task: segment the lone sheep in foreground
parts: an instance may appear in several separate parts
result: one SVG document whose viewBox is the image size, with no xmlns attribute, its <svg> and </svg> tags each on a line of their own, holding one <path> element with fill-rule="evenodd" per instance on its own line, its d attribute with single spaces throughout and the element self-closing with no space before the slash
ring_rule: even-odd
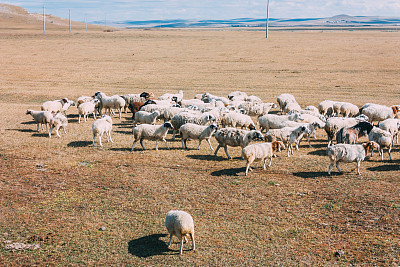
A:
<svg viewBox="0 0 400 267">
<path fill-rule="evenodd" d="M 255 161 L 263 161 L 263 169 L 266 170 L 266 162 L 269 158 L 269 162 L 268 167 L 270 167 L 272 159 L 273 155 L 274 157 L 275 152 L 279 151 L 285 148 L 284 142 L 280 141 L 275 141 L 271 143 L 260 143 L 252 144 L 247 146 L 242 149 L 242 154 L 245 160 L 247 160 L 245 175 L 247 175 L 249 170 L 251 171 L 250 165 Z"/>
<path fill-rule="evenodd" d="M 31 115 L 37 124 L 37 130 L 39 133 L 39 126 L 41 125 L 42 132 L 44 130 L 42 125 L 46 125 L 46 131 L 48 131 L 48 126 L 47 126 L 50 122 L 50 121 L 53 116 L 51 112 L 49 111 L 36 111 L 29 109 L 28 109 L 26 113 L 26 115 Z"/>
<path fill-rule="evenodd" d="M 170 238 L 168 245 L 168 248 L 170 248 L 173 236 L 177 236 L 180 241 L 180 248 L 179 253 L 182 254 L 184 240 L 186 244 L 187 242 L 186 236 L 190 235 L 192 242 L 192 250 L 195 250 L 194 227 L 193 217 L 188 213 L 184 211 L 176 210 L 172 210 L 167 213 L 165 220 L 165 226 L 169 232 Z"/>
<path fill-rule="evenodd" d="M 207 126 L 199 125 L 191 123 L 187 123 L 183 125 L 182 125 L 179 130 L 181 135 L 182 141 L 182 147 L 183 149 L 187 149 L 187 147 L 186 143 L 188 139 L 192 139 L 199 140 L 199 143 L 197 148 L 199 151 L 201 143 L 204 138 L 208 143 L 212 151 L 214 151 L 214 150 L 210 142 L 210 139 L 212 135 L 218 128 L 216 124 L 214 123 Z"/>
<path fill-rule="evenodd" d="M 95 146 L 95 139 L 98 135 L 99 139 L 99 143 L 101 147 L 103 146 L 101 142 L 102 137 L 104 133 L 106 133 L 107 139 L 108 142 L 112 142 L 113 143 L 111 136 L 112 125 L 112 121 L 111 117 L 107 115 L 103 115 L 100 119 L 95 120 L 92 126 L 93 136 L 93 146 Z"/>
<path fill-rule="evenodd" d="M 59 129 L 62 127 L 64 131 L 65 135 L 66 134 L 66 130 L 65 129 L 68 124 L 68 122 L 67 117 L 61 114 L 61 113 L 57 113 L 52 119 L 51 117 L 50 124 L 49 136 L 51 139 L 51 134 L 54 127 L 56 132 L 57 137 L 61 137 L 59 133 Z"/>
<path fill-rule="evenodd" d="M 329 167 L 328 171 L 328 175 L 331 175 L 331 170 L 334 164 L 335 164 L 339 172 L 343 172 L 342 171 L 339 166 L 339 162 L 357 162 L 356 171 L 360 176 L 359 166 L 361 162 L 365 159 L 366 155 L 372 150 L 379 147 L 378 143 L 371 141 L 373 142 L 369 142 L 361 144 L 338 144 L 327 147 L 327 155 L 331 161 Z"/>
<path fill-rule="evenodd" d="M 228 146 L 236 147 L 239 146 L 243 148 L 247 146 L 252 140 L 264 140 L 263 135 L 260 131 L 256 130 L 247 131 L 245 130 L 228 127 L 229 128 L 224 128 L 219 130 L 215 133 L 215 137 L 219 144 L 217 148 L 214 153 L 215 157 L 220 147 L 224 147 L 225 152 L 228 158 L 228 159 L 232 159 L 228 152 L 227 147 Z M 243 160 L 243 154 L 242 157 Z"/>
<path fill-rule="evenodd" d="M 139 141 L 144 151 L 146 149 L 143 144 L 143 140 L 145 139 L 150 140 L 156 140 L 156 150 L 158 150 L 158 142 L 161 140 L 165 142 L 167 150 L 169 147 L 165 139 L 168 133 L 168 129 L 173 129 L 172 123 L 168 122 L 163 123 L 165 124 L 159 125 L 142 124 L 133 128 L 134 141 L 131 149 L 133 152 L 136 142 Z"/>
</svg>

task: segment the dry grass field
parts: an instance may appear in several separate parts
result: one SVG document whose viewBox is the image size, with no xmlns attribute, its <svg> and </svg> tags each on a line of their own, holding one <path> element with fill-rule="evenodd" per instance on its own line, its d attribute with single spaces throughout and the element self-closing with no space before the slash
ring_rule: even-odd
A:
<svg viewBox="0 0 400 267">
<path fill-rule="evenodd" d="M 69 123 L 66 136 L 49 138 L 42 132 L 38 133 L 31 116 L 24 114 L 28 108 L 39 110 L 42 102 L 63 97 L 74 99 L 100 91 L 110 94 L 152 92 L 156 95 L 184 90 L 185 99 L 204 92 L 226 96 L 230 91 L 240 90 L 259 96 L 265 101 L 273 102 L 280 93 L 293 93 L 301 105 L 316 105 L 324 99 L 348 101 L 358 105 L 370 102 L 390 105 L 400 103 L 400 40 L 398 32 L 370 31 L 272 31 L 267 41 L 262 31 L 200 30 L 139 30 L 106 32 L 93 30 L 86 32 L 81 28 L 71 33 L 61 29 L 50 29 L 44 37 L 38 29 L 1 29 L 0 63 L 0 265 L 129 265 L 133 266 L 182 265 L 198 266 L 299 265 L 335 266 L 364 265 L 398 266 L 400 262 L 400 166 L 400 146 L 393 148 L 393 161 L 381 161 L 377 155 L 362 163 L 360 177 L 354 173 L 355 163 L 341 165 L 345 173 L 327 176 L 326 135 L 321 130 L 311 149 L 304 144 L 289 159 L 284 152 L 279 154 L 267 171 L 263 171 L 259 162 L 249 176 L 244 176 L 245 162 L 240 159 L 240 148 L 229 148 L 234 160 L 227 160 L 223 150 L 215 158 L 205 143 L 196 151 L 194 141 L 189 142 L 190 150 L 182 151 L 180 140 L 173 142 L 169 133 L 168 140 L 171 150 L 162 149 L 154 151 L 155 142 L 145 141 L 149 150 L 130 151 L 132 142 L 130 113 L 124 114 L 121 120 L 114 116 L 113 143 L 104 142 L 104 148 L 92 147 L 91 126 L 94 118 L 85 123 L 77 124 L 77 108 L 71 107 L 68 113 Z M 165 214 L 172 209 L 183 209 L 194 217 L 197 249 L 194 253 L 187 244 L 182 256 L 178 255 L 179 245 L 175 242 L 169 250 L 167 232 L 163 224 Z M 5 250 L 3 241 L 40 244 L 38 250 L 13 251 Z M 345 253 L 340 257 L 334 254 L 340 250 Z"/>
</svg>

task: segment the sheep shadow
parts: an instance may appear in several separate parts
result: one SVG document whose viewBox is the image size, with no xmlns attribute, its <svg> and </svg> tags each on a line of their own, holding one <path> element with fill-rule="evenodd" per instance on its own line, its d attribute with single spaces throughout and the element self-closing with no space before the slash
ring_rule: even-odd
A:
<svg viewBox="0 0 400 267">
<path fill-rule="evenodd" d="M 330 177 L 327 172 L 327 171 L 323 172 L 297 172 L 293 173 L 294 176 L 306 179 L 312 179 L 326 177 Z M 340 174 L 342 173 L 337 173 Z"/>
<path fill-rule="evenodd" d="M 131 130 L 127 131 L 118 130 L 114 131 L 114 132 L 122 134 L 131 135 L 133 135 Z"/>
<path fill-rule="evenodd" d="M 5 129 L 8 131 L 12 131 L 27 132 L 36 132 L 37 134 L 37 131 L 32 129 Z"/>
<path fill-rule="evenodd" d="M 370 171 L 376 171 L 380 172 L 387 171 L 400 171 L 400 166 L 398 164 L 394 164 L 392 165 L 383 165 L 374 167 L 366 168 Z"/>
<path fill-rule="evenodd" d="M 22 122 L 20 123 L 24 125 L 37 124 L 35 121 L 29 121 L 27 122 Z"/>
<path fill-rule="evenodd" d="M 134 152 L 132 151 L 131 151 L 131 147 L 119 147 L 117 148 L 110 148 L 111 151 L 115 151 L 126 152 Z"/>
<path fill-rule="evenodd" d="M 91 141 L 73 141 L 69 143 L 68 142 L 67 147 L 88 147 L 92 145 L 94 143 Z"/>
<path fill-rule="evenodd" d="M 223 161 L 228 159 L 219 156 L 215 156 L 212 154 L 210 155 L 187 155 L 188 158 L 199 160 L 212 161 Z M 196 149 L 188 149 L 191 150 L 198 150 Z"/>
<path fill-rule="evenodd" d="M 46 133 L 41 133 L 35 132 L 37 133 L 32 134 L 32 137 L 49 137 L 49 135 L 46 131 Z"/>
<path fill-rule="evenodd" d="M 239 176 L 239 173 L 242 173 L 244 175 L 246 168 L 247 167 L 242 167 L 238 168 L 234 168 L 226 169 L 215 171 L 210 174 L 213 176 Z"/>
<path fill-rule="evenodd" d="M 145 258 L 157 255 L 162 255 L 169 251 L 167 244 L 163 241 L 159 239 L 168 235 L 166 234 L 153 234 L 151 235 L 146 236 L 133 240 L 131 240 L 128 244 L 128 252 L 131 254 L 141 258 Z"/>
<path fill-rule="evenodd" d="M 318 149 L 320 150 L 315 150 L 308 153 L 308 155 L 313 155 L 322 156 L 326 156 L 326 149 Z"/>
</svg>

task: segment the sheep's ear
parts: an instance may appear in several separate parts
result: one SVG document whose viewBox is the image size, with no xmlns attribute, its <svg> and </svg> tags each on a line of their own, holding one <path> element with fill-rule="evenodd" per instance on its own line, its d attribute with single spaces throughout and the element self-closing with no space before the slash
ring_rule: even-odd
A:
<svg viewBox="0 0 400 267">
<path fill-rule="evenodd" d="M 366 143 L 364 143 L 362 144 L 365 150 L 366 149 L 367 149 L 368 146 L 370 146 L 370 142 Z"/>
<path fill-rule="evenodd" d="M 68 99 L 66 98 L 64 98 L 61 100 L 64 104 L 68 102 Z"/>
<path fill-rule="evenodd" d="M 397 106 L 392 106 L 393 113 L 396 115 L 398 113 L 399 109 L 399 107 Z"/>
</svg>

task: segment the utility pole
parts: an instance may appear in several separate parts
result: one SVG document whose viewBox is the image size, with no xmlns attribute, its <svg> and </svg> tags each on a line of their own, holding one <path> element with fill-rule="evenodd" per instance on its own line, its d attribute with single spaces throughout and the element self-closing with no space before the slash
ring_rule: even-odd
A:
<svg viewBox="0 0 400 267">
<path fill-rule="evenodd" d="M 267 11 L 266 26 L 266 38 L 268 38 L 269 22 L 269 0 L 267 0 Z"/>
<path fill-rule="evenodd" d="M 45 36 L 45 5 L 43 5 L 43 33 Z"/>
</svg>

